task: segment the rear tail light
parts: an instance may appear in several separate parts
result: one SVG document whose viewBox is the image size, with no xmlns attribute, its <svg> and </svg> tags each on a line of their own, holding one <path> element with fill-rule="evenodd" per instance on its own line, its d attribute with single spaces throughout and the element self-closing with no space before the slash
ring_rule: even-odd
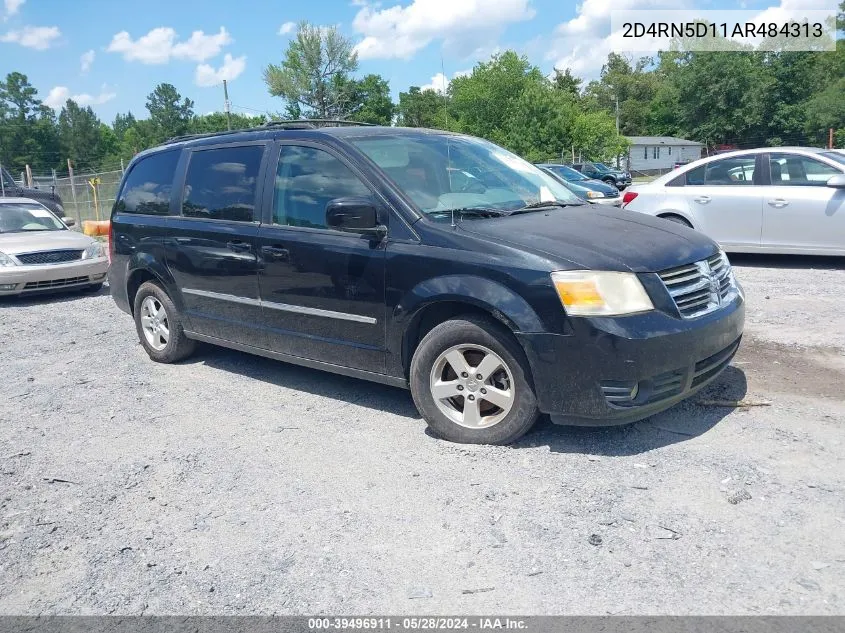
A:
<svg viewBox="0 0 845 633">
<path fill-rule="evenodd" d="M 638 192 L 628 191 L 623 194 L 622 203 L 623 207 L 632 201 L 638 196 Z"/>
<path fill-rule="evenodd" d="M 113 223 L 109 221 L 108 240 L 108 245 L 109 263 L 113 260 L 115 249 L 114 234 L 114 230 Z"/>
</svg>

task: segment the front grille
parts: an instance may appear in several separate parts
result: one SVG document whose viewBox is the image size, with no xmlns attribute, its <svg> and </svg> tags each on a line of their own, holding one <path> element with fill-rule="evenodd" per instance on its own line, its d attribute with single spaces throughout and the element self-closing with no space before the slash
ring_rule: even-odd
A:
<svg viewBox="0 0 845 633">
<path fill-rule="evenodd" d="M 617 189 L 616 191 L 609 192 L 605 194 L 606 199 L 607 198 L 615 198 L 619 197 L 620 193 Z"/>
<path fill-rule="evenodd" d="M 89 283 L 89 276 L 81 276 L 77 277 L 50 280 L 34 282 L 30 282 L 25 285 L 24 290 L 48 289 L 53 288 L 58 288 L 82 284 Z"/>
<path fill-rule="evenodd" d="M 740 341 L 738 340 L 714 355 L 696 363 L 694 370 L 691 386 L 693 388 L 705 382 L 722 371 L 730 362 L 738 349 Z"/>
<path fill-rule="evenodd" d="M 79 260 L 82 258 L 83 250 L 55 250 L 39 252 L 27 253 L 16 255 L 17 259 L 24 265 L 39 265 L 61 263 Z"/>
<path fill-rule="evenodd" d="M 672 297 L 681 315 L 686 318 L 693 318 L 712 312 L 731 300 L 737 291 L 731 267 L 725 254 L 721 251 L 707 259 L 662 271 L 658 274 Z"/>
</svg>

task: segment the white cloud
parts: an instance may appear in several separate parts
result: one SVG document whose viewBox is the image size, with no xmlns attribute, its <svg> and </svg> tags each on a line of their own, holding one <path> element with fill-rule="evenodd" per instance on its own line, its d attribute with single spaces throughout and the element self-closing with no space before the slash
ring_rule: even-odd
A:
<svg viewBox="0 0 845 633">
<path fill-rule="evenodd" d="M 171 58 L 192 60 L 202 62 L 212 58 L 219 54 L 223 48 L 234 41 L 224 26 L 217 34 L 206 34 L 202 31 L 194 31 L 188 40 L 181 42 L 177 41 L 177 33 L 172 27 L 157 27 L 134 41 L 126 30 L 116 34 L 106 50 L 122 54 L 127 61 L 139 61 L 146 64 L 163 64 L 169 62 Z"/>
<path fill-rule="evenodd" d="M 86 52 L 80 57 L 81 71 L 83 74 L 89 71 L 94 61 L 95 57 L 95 52 L 93 49 Z"/>
<path fill-rule="evenodd" d="M 421 90 L 432 90 L 440 94 L 445 94 L 448 87 L 449 81 L 443 73 L 438 73 L 431 77 L 431 82 L 420 87 Z M 473 71 L 471 70 L 466 70 L 458 71 L 453 74 L 452 79 L 459 77 L 470 75 Z"/>
<path fill-rule="evenodd" d="M 208 64 L 201 64 L 197 66 L 195 74 L 195 82 L 197 86 L 204 87 L 208 87 L 218 85 L 224 80 L 230 81 L 235 79 L 242 74 L 246 66 L 246 55 L 234 59 L 231 54 L 225 54 L 223 64 L 217 69 Z"/>
<path fill-rule="evenodd" d="M 553 61 L 556 68 L 569 68 L 574 74 L 587 79 L 597 78 L 610 52 L 621 50 L 615 37 L 611 35 L 611 11 L 642 9 L 680 9 L 690 6 L 694 0 L 584 0 L 577 8 L 577 13 L 574 18 L 557 26 L 550 47 L 547 51 L 546 58 Z"/>
<path fill-rule="evenodd" d="M 0 42 L 17 43 L 25 47 L 37 50 L 47 50 L 61 35 L 59 28 L 54 26 L 50 27 L 40 27 L 26 26 L 19 30 L 9 31 L 3 35 L 0 35 Z"/>
<path fill-rule="evenodd" d="M 355 47 L 361 59 L 380 58 L 400 58 L 407 59 L 436 39 L 442 39 L 447 48 L 464 48 L 470 44 L 474 47 L 483 40 L 495 37 L 510 23 L 531 19 L 535 13 L 529 6 L 529 0 L 498 0 L 493 7 L 488 0 L 414 0 L 409 6 L 398 5 L 380 10 L 374 6 L 364 6 L 356 15 L 353 21 L 353 28 L 364 37 Z"/>
<path fill-rule="evenodd" d="M 44 104 L 56 110 L 61 109 L 69 98 L 81 106 L 100 105 L 112 100 L 117 96 L 115 92 L 110 92 L 107 86 L 103 84 L 100 94 L 95 96 L 85 93 L 73 95 L 67 87 L 63 86 L 57 86 L 51 89 L 48 95 L 44 100 Z"/>
<path fill-rule="evenodd" d="M 4 21 L 10 17 L 18 13 L 20 8 L 25 2 L 25 0 L 4 0 Z"/>
<path fill-rule="evenodd" d="M 297 25 L 293 22 L 289 21 L 282 24 L 278 32 L 279 35 L 286 35 L 292 33 Z"/>
</svg>

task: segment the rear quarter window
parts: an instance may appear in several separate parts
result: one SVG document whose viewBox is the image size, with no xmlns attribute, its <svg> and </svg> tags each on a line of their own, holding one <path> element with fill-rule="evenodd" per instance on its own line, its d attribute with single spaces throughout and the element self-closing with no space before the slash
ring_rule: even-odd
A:
<svg viewBox="0 0 845 633">
<path fill-rule="evenodd" d="M 127 176 L 118 199 L 115 204 L 114 212 L 119 213 L 159 215 L 167 215 L 169 211 L 170 199 L 175 171 L 180 155 L 180 149 L 157 153 L 140 159 L 131 169 Z"/>
</svg>

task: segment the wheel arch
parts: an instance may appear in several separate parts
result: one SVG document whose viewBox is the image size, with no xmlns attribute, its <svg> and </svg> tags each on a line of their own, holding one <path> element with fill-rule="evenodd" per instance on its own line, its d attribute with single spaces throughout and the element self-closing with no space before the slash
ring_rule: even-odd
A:
<svg viewBox="0 0 845 633">
<path fill-rule="evenodd" d="M 141 285 L 148 281 L 153 281 L 159 284 L 168 294 L 179 309 L 183 308 L 180 294 L 176 290 L 175 283 L 167 268 L 147 254 L 134 257 L 130 264 L 126 280 L 126 288 L 130 311 L 134 314 L 134 303 L 137 292 Z"/>
<path fill-rule="evenodd" d="M 401 349 L 400 363 L 404 377 L 408 377 L 412 357 L 420 341 L 434 327 L 445 321 L 463 314 L 470 314 L 491 319 L 513 333 L 521 331 L 544 331 L 542 322 L 532 307 L 518 294 L 500 283 L 480 277 L 455 275 L 424 281 L 405 296 L 394 311 L 394 321 L 398 324 L 394 349 Z"/>
<path fill-rule="evenodd" d="M 679 218 L 688 224 L 691 228 L 696 228 L 694 223 L 687 213 L 677 210 L 673 209 L 671 210 L 662 211 L 656 214 L 656 217 L 667 219 L 673 217 Z"/>
</svg>

